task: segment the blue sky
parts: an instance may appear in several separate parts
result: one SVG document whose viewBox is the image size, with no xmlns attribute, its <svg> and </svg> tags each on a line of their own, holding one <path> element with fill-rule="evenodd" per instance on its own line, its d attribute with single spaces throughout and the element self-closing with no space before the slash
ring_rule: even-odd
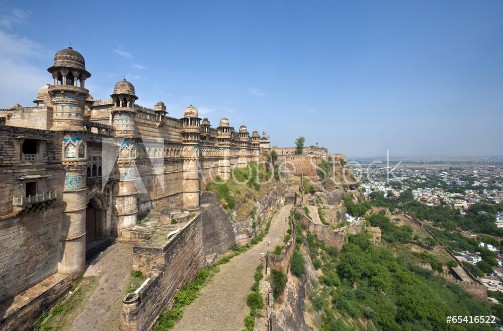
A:
<svg viewBox="0 0 503 331">
<path fill-rule="evenodd" d="M 166 103 L 170 116 L 181 117 L 185 107 L 193 103 L 215 126 L 223 115 L 227 117 L 235 128 L 245 123 L 249 130 L 267 131 L 274 145 L 291 146 L 299 135 L 305 136 L 307 145 L 318 143 L 350 157 L 385 156 L 388 149 L 395 156 L 458 156 L 503 155 L 503 1 L 365 1 L 265 0 L 243 1 L 163 1 L 146 3 L 138 1 L 7 1 L 0 3 L 0 108 L 8 108 L 16 103 L 31 105 L 39 86 L 52 80 L 46 69 L 52 64 L 54 53 L 70 44 L 86 57 L 86 67 L 93 75 L 85 84 L 95 99 L 109 98 L 115 82 L 125 77 L 135 85 L 140 105 L 152 107 L 159 99 Z"/>
</svg>

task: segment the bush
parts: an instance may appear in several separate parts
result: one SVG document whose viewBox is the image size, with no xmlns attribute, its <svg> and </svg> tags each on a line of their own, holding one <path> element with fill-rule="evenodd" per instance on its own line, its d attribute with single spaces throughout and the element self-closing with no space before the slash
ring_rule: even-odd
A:
<svg viewBox="0 0 503 331">
<path fill-rule="evenodd" d="M 245 328 L 246 331 L 252 331 L 254 330 L 255 322 L 254 317 L 250 315 L 247 315 L 244 320 Z"/>
<path fill-rule="evenodd" d="M 253 310 L 251 311 L 263 308 L 264 306 L 263 298 L 259 292 L 252 291 L 248 296 L 247 299 L 247 305 Z"/>
<path fill-rule="evenodd" d="M 273 296 L 275 299 L 279 298 L 283 292 L 287 282 L 287 275 L 279 271 L 272 269 L 271 272 Z"/>
<path fill-rule="evenodd" d="M 305 273 L 305 262 L 304 258 L 301 253 L 297 250 L 294 250 L 294 252 L 291 259 L 291 267 L 290 269 L 293 275 L 299 277 Z"/>
</svg>

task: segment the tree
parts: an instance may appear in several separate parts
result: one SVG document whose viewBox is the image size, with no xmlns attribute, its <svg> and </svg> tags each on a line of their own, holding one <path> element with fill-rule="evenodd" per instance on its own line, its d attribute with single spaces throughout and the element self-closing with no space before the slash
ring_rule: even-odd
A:
<svg viewBox="0 0 503 331">
<path fill-rule="evenodd" d="M 296 154 L 302 154 L 303 149 L 304 147 L 305 139 L 302 135 L 301 137 L 298 137 L 295 142 L 296 148 Z"/>
</svg>

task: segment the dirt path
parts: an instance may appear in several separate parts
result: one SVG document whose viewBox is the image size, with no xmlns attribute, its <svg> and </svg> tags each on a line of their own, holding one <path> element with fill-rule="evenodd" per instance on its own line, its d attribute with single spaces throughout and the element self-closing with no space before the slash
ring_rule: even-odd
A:
<svg viewBox="0 0 503 331">
<path fill-rule="evenodd" d="M 265 253 L 270 249 L 276 246 L 282 239 L 286 231 L 286 220 L 292 207 L 290 204 L 284 207 L 274 216 L 269 233 L 263 240 L 249 250 L 234 258 L 227 264 L 220 266 L 220 270 L 202 291 L 201 295 L 190 305 L 185 309 L 182 319 L 175 325 L 174 330 L 183 331 L 195 330 L 216 331 L 230 330 L 234 331 L 244 329 L 244 317 L 249 314 L 249 309 L 246 303 L 246 298 L 254 281 L 255 268 L 260 264 L 260 253 Z M 268 248 L 268 241 L 272 242 Z"/>
<path fill-rule="evenodd" d="M 131 273 L 132 263 L 132 246 L 121 243 L 116 243 L 105 250 L 88 268 L 84 277 L 95 276 L 99 277 L 99 283 L 97 288 L 92 294 L 84 309 L 75 320 L 72 326 L 72 330 L 118 330 L 120 311 L 125 287 Z"/>
</svg>

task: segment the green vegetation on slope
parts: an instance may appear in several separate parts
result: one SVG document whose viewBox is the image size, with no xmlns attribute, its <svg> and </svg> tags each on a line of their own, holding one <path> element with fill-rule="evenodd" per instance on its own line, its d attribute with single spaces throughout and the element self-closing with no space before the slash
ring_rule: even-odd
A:
<svg viewBox="0 0 503 331">
<path fill-rule="evenodd" d="M 451 327 L 461 330 L 486 330 L 491 328 L 486 325 L 463 325 L 459 324 L 454 327 L 446 324 L 446 316 L 453 315 L 491 315 L 491 310 L 487 304 L 477 301 L 457 286 L 449 283 L 432 272 L 418 267 L 400 256 L 395 257 L 391 248 L 372 246 L 366 233 L 351 235 L 339 255 L 334 249 L 329 249 L 313 235 L 309 234 L 308 239 L 312 259 L 320 262 L 323 274 L 320 278 L 320 286 L 316 292 L 311 294 L 314 308 L 323 310 L 323 319 L 322 330 L 337 330 L 347 328 L 349 324 L 361 328 L 367 326 L 370 320 L 377 329 L 388 330 L 399 330 L 403 329 L 418 330 L 447 329 Z"/>
</svg>

